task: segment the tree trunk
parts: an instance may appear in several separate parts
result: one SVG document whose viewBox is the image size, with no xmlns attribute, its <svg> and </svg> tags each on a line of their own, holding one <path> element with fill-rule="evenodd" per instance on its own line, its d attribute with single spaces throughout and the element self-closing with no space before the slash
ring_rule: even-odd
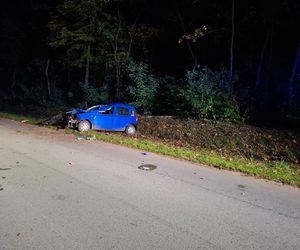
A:
<svg viewBox="0 0 300 250">
<path fill-rule="evenodd" d="M 269 89 L 271 84 L 270 78 L 272 77 L 272 68 L 273 52 L 273 35 L 274 31 L 273 33 L 274 28 L 272 27 L 275 25 L 272 25 L 270 32 L 269 41 L 270 41 L 269 43 L 270 45 L 269 50 L 269 56 L 267 65 L 268 65 L 267 69 L 266 82 Z"/>
<path fill-rule="evenodd" d="M 232 27 L 231 38 L 230 55 L 230 65 L 229 80 L 232 81 L 233 77 L 233 56 L 234 58 L 233 51 L 234 45 L 235 29 L 235 0 L 232 0 L 232 18 L 231 23 Z"/>
<path fill-rule="evenodd" d="M 198 61 L 197 57 L 192 48 L 190 43 L 186 38 L 185 40 L 186 44 L 189 52 L 192 58 L 194 63 L 193 70 L 195 70 L 196 69 L 198 65 Z M 178 16 L 180 21 L 180 25 L 181 24 L 184 35 L 187 35 L 186 29 L 184 23 L 182 16 L 179 14 Z"/>
<path fill-rule="evenodd" d="M 115 71 L 116 75 L 115 74 L 116 80 L 116 88 L 115 97 L 116 101 L 119 100 L 119 99 L 121 95 L 121 87 L 122 83 L 121 74 L 121 63 L 119 59 L 118 60 L 119 42 L 119 36 L 121 29 L 121 21 L 120 14 L 118 11 L 118 27 L 117 32 L 116 32 L 113 46 L 114 48 Z"/>
<path fill-rule="evenodd" d="M 116 101 L 118 101 L 121 95 L 121 70 L 119 65 L 116 65 Z"/>
<path fill-rule="evenodd" d="M 85 78 L 84 83 L 86 85 L 88 85 L 89 81 L 89 77 L 90 65 L 90 50 L 91 48 L 90 43 L 87 47 L 86 60 L 85 74 Z"/>
<path fill-rule="evenodd" d="M 45 75 L 47 83 L 48 98 L 50 99 L 51 97 L 51 83 L 49 77 L 49 72 L 50 60 L 48 57 L 46 66 L 45 71 Z"/>
<path fill-rule="evenodd" d="M 294 84 L 296 79 L 296 76 L 299 71 L 300 65 L 300 45 L 299 43 L 297 49 L 293 66 L 291 74 L 289 79 L 288 92 L 289 96 L 289 100 L 291 100 L 293 95 L 294 88 Z"/>
<path fill-rule="evenodd" d="M 258 65 L 256 78 L 255 87 L 256 92 L 259 88 L 261 84 L 261 77 L 263 65 L 264 61 L 265 53 L 267 45 L 269 38 L 269 34 L 268 32 L 265 38 L 263 46 L 261 50 L 259 63 Z"/>
</svg>

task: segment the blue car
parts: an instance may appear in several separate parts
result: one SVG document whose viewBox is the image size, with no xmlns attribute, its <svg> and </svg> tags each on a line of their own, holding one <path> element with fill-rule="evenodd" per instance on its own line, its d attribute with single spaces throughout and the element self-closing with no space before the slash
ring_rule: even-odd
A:
<svg viewBox="0 0 300 250">
<path fill-rule="evenodd" d="M 97 105 L 85 110 L 81 109 L 76 109 L 72 110 L 68 120 L 68 127 L 75 128 L 82 132 L 87 131 L 91 129 L 97 130 L 114 131 L 125 131 L 129 135 L 134 135 L 136 132 L 137 120 L 136 111 L 134 107 L 127 105 L 119 103 L 114 103 L 109 105 Z"/>
</svg>

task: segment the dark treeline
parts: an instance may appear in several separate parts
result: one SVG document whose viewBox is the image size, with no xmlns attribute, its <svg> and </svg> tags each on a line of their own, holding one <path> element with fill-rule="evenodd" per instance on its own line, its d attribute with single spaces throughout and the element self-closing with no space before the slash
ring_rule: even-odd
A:
<svg viewBox="0 0 300 250">
<path fill-rule="evenodd" d="M 142 113 L 201 117 L 219 119 L 278 122 L 287 121 L 292 122 L 300 120 L 300 2 L 296 0 L 275 0 L 271 1 L 237 0 L 172 0 L 25 0 L 21 1 L 12 0 L 3 2 L 0 11 L 0 76 L 1 84 L 0 95 L 2 104 L 30 104 L 46 106 L 55 106 L 62 105 L 83 107 L 97 103 L 108 103 L 113 101 L 134 103 Z"/>
</svg>

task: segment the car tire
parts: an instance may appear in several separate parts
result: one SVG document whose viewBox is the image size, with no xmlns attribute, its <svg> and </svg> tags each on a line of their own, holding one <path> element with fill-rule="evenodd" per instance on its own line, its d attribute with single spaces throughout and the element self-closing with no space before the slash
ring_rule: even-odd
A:
<svg viewBox="0 0 300 250">
<path fill-rule="evenodd" d="M 78 125 L 78 129 L 80 132 L 84 132 L 89 130 L 91 129 L 91 125 L 89 121 L 85 120 L 81 120 L 83 121 L 80 121 Z"/>
<path fill-rule="evenodd" d="M 128 135 L 132 136 L 136 134 L 136 127 L 133 125 L 131 124 L 127 126 L 125 130 L 125 133 Z"/>
</svg>

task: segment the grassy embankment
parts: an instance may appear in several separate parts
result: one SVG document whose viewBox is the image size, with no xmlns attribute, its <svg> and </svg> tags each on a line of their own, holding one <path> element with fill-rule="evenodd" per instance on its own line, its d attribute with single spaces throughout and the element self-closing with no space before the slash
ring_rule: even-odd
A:
<svg viewBox="0 0 300 250">
<path fill-rule="evenodd" d="M 187 148 L 168 145 L 158 141 L 136 137 L 128 137 L 118 133 L 107 133 L 92 131 L 86 132 L 85 136 L 112 143 L 159 154 L 169 156 L 215 167 L 217 168 L 241 172 L 248 175 L 266 179 L 300 187 L 300 167 L 283 161 L 276 161 L 270 162 L 268 161 L 256 160 L 238 156 L 225 156 L 220 153 L 205 149 L 198 149 L 194 150 Z M 18 121 L 25 121 L 31 124 L 36 124 L 41 120 L 32 117 L 0 112 L 1 117 Z M 75 130 L 66 129 L 66 132 L 75 134 L 77 136 L 81 134 Z"/>
</svg>

